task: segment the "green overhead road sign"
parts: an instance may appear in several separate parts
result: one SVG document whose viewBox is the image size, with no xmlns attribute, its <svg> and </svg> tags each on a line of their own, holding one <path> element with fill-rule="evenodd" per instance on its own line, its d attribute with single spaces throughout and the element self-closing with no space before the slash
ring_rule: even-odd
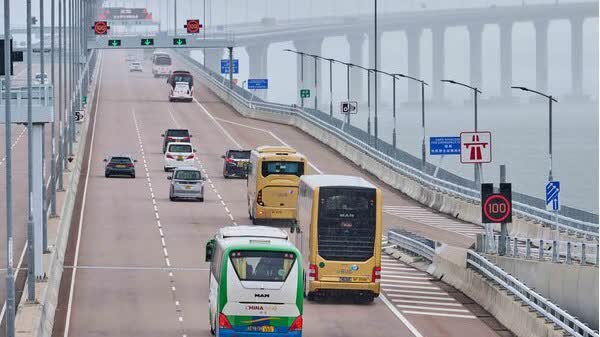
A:
<svg viewBox="0 0 600 337">
<path fill-rule="evenodd" d="M 82 96 L 82 104 L 86 105 L 87 103 L 87 96 Z"/>
<path fill-rule="evenodd" d="M 185 38 L 174 38 L 173 41 L 173 45 L 180 46 L 188 44 Z"/>
<path fill-rule="evenodd" d="M 154 39 L 152 38 L 144 38 L 146 39 L 141 39 L 141 45 L 144 46 L 153 46 L 154 44 Z"/>
<path fill-rule="evenodd" d="M 115 39 L 111 39 L 113 40 L 108 40 L 108 45 L 111 47 L 117 47 L 121 46 L 121 40 Z"/>
<path fill-rule="evenodd" d="M 310 89 L 300 89 L 300 97 L 303 98 L 309 98 L 310 96 Z"/>
</svg>

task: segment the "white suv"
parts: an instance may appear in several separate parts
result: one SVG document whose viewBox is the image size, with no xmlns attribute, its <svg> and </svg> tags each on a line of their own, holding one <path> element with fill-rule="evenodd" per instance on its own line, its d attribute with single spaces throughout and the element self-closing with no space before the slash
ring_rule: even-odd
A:
<svg viewBox="0 0 600 337">
<path fill-rule="evenodd" d="M 191 143 L 176 142 L 172 142 L 167 145 L 167 149 L 164 156 L 164 171 L 168 171 L 177 167 L 192 166 L 194 162 L 195 154 L 196 150 L 194 150 Z"/>
</svg>

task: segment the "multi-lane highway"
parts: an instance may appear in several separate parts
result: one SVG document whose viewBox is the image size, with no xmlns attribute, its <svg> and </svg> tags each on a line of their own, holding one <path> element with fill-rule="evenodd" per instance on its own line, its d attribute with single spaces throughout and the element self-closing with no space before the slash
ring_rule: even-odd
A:
<svg viewBox="0 0 600 337">
<path fill-rule="evenodd" d="M 209 336 L 208 313 L 208 264 L 204 262 L 204 245 L 220 226 L 248 224 L 245 180 L 223 179 L 221 154 L 231 148 L 254 148 L 261 145 L 287 144 L 306 154 L 311 163 L 311 174 L 326 173 L 357 175 L 363 176 L 383 188 L 386 208 L 385 228 L 400 226 L 455 245 L 468 246 L 473 242 L 473 225 L 456 222 L 446 227 L 445 217 L 426 210 L 415 210 L 416 204 L 369 176 L 315 139 L 291 127 L 242 118 L 196 80 L 195 100 L 191 103 L 168 103 L 165 79 L 153 79 L 148 60 L 143 73 L 128 73 L 125 52 L 113 51 L 103 53 L 96 103 L 93 111 L 79 194 L 70 236 L 53 336 Z M 368 306 L 345 303 L 306 303 L 304 311 L 304 336 L 464 336 L 467 331 L 474 336 L 498 336 L 495 332 L 466 307 L 456 300 L 426 274 L 384 256 L 382 282 L 385 293 Z M 168 128 L 188 128 L 193 136 L 192 141 L 197 150 L 196 163 L 207 177 L 204 203 L 169 201 L 167 175 L 163 170 L 160 135 Z M 136 179 L 105 178 L 103 160 L 108 154 L 129 153 L 138 160 Z M 175 68 L 188 69 L 179 59 Z"/>
</svg>

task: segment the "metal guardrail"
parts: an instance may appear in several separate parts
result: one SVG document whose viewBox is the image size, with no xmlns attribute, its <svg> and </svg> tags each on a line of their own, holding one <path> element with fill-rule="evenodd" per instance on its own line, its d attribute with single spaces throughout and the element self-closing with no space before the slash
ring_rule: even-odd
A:
<svg viewBox="0 0 600 337">
<path fill-rule="evenodd" d="M 254 97 L 252 93 L 236 85 L 229 87 L 229 81 L 219 74 L 209 69 L 186 54 L 182 54 L 187 61 L 199 69 L 201 74 L 211 83 L 230 94 L 232 98 L 240 104 L 250 109 L 260 110 L 278 113 L 293 114 L 306 120 L 334 134 L 341 139 L 360 150 L 394 171 L 420 183 L 430 189 L 475 203 L 480 203 L 480 191 L 441 179 L 409 165 L 399 160 L 395 154 L 390 155 L 382 150 L 382 146 L 374 147 L 375 139 L 361 136 L 351 128 L 343 131 L 334 121 L 330 119 L 328 114 L 313 109 L 303 108 L 293 105 L 266 102 Z M 600 228 L 598 224 L 579 220 L 561 215 L 558 216 L 558 224 L 555 220 L 557 216 L 553 213 L 521 202 L 513 201 L 513 212 L 517 215 L 550 226 L 556 226 L 565 231 L 598 239 Z M 379 145 L 387 144 L 381 140 L 376 140 Z"/>
<path fill-rule="evenodd" d="M 432 247 L 424 243 L 405 235 L 403 235 L 392 230 L 389 230 L 387 236 L 389 244 L 395 245 L 402 249 L 410 252 L 416 255 L 424 258 L 431 262 L 432 262 L 435 255 L 435 249 Z"/>
<path fill-rule="evenodd" d="M 551 261 L 557 263 L 564 263 L 569 264 L 578 263 L 582 265 L 598 265 L 600 256 L 599 245 L 590 243 L 565 241 L 524 238 L 512 237 L 508 237 L 505 243 L 506 247 L 506 255 L 514 258 L 535 259 L 542 261 Z M 487 247 L 491 241 L 485 233 L 481 233 L 481 240 L 477 239 L 477 251 L 489 254 L 499 254 L 500 250 L 500 235 L 494 235 L 493 247 Z"/>
<path fill-rule="evenodd" d="M 490 262 L 482 256 L 470 250 L 467 253 L 467 268 L 472 269 L 488 278 L 492 280 L 547 319 L 573 336 L 589 337 L 593 336 L 598 337 L 598 333 L 553 303 L 529 288 L 524 284 L 495 265 Z"/>
</svg>

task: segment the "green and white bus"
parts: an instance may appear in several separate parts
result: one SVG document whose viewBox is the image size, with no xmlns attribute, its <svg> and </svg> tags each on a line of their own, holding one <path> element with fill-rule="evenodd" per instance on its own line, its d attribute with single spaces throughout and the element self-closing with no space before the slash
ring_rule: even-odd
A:
<svg viewBox="0 0 600 337">
<path fill-rule="evenodd" d="M 302 337 L 303 282 L 302 255 L 289 240 L 286 232 L 278 228 L 262 226 L 232 226 L 221 228 L 213 239 L 206 244 L 206 261 L 210 261 L 209 321 L 211 332 L 217 336 L 256 337 L 264 336 L 281 337 Z"/>
</svg>

